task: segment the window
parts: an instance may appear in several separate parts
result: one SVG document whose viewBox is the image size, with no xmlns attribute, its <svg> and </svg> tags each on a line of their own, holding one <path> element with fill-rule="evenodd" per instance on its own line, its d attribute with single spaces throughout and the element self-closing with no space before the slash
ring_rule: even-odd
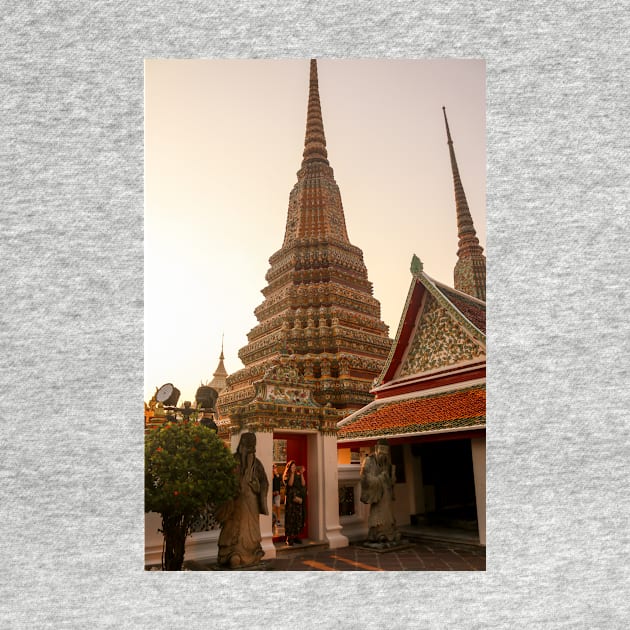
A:
<svg viewBox="0 0 630 630">
<path fill-rule="evenodd" d="M 339 516 L 350 516 L 355 514 L 355 509 L 354 486 L 341 486 L 339 489 Z"/>
</svg>

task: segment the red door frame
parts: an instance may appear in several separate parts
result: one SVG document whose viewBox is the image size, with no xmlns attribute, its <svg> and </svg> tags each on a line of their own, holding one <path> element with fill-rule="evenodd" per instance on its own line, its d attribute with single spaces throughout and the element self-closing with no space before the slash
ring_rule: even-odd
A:
<svg viewBox="0 0 630 630">
<path fill-rule="evenodd" d="M 306 472 L 305 479 L 308 488 L 308 472 L 309 470 L 307 458 L 308 447 L 307 440 L 307 435 L 303 434 L 289 433 L 278 433 L 274 432 L 273 439 L 282 439 L 287 441 L 286 463 L 294 459 L 297 465 L 303 466 Z M 307 495 L 305 508 L 306 512 L 306 521 L 305 526 L 301 532 L 299 538 L 308 538 L 308 493 Z"/>
</svg>

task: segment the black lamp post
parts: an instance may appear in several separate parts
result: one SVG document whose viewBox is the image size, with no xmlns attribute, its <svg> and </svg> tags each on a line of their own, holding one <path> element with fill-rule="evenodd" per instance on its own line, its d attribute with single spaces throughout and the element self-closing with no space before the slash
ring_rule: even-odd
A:
<svg viewBox="0 0 630 630">
<path fill-rule="evenodd" d="M 196 404 L 196 409 L 193 409 L 190 401 L 185 401 L 182 408 L 176 406 L 181 393 L 172 383 L 167 383 L 158 388 L 155 397 L 157 402 L 161 402 L 166 412 L 166 417 L 168 421 L 173 422 L 177 421 L 177 412 L 181 415 L 184 421 L 189 420 L 192 414 L 196 411 L 201 411 L 200 423 L 216 431 L 218 430 L 217 426 L 214 420 L 215 408 L 216 401 L 218 397 L 218 393 L 214 388 L 207 386 L 202 386 L 198 388 L 195 398 Z"/>
<path fill-rule="evenodd" d="M 216 412 L 215 407 L 218 396 L 218 392 L 213 387 L 201 385 L 197 391 L 195 397 L 198 409 L 202 409 L 202 415 L 200 419 L 200 423 L 218 432 L 218 428 L 214 420 L 214 416 Z"/>
</svg>

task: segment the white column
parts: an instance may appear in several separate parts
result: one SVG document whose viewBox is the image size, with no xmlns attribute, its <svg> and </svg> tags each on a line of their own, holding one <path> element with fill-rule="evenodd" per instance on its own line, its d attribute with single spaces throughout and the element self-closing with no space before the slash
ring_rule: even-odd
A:
<svg viewBox="0 0 630 630">
<path fill-rule="evenodd" d="M 308 494 L 307 507 L 308 535 L 311 540 L 318 541 L 326 541 L 325 514 L 325 499 L 324 470 L 322 452 L 322 435 L 319 432 L 308 435 L 307 446 L 307 457 L 308 461 L 307 480 L 307 490 Z"/>
<path fill-rule="evenodd" d="M 320 435 L 319 443 L 321 452 L 319 460 L 321 464 L 321 474 L 317 476 L 321 481 L 323 494 L 325 538 L 328 542 L 331 549 L 339 548 L 348 546 L 349 542 L 347 537 L 340 532 L 342 528 L 339 517 L 339 490 L 337 454 L 337 438 L 333 435 Z"/>
<path fill-rule="evenodd" d="M 267 503 L 268 515 L 260 515 L 260 527 L 262 539 L 261 543 L 262 548 L 265 553 L 264 559 L 272 559 L 276 557 L 276 550 L 272 540 L 273 536 L 272 523 L 272 477 L 273 455 L 273 432 L 257 432 L 256 456 L 263 465 L 269 482 L 267 498 Z"/>
<path fill-rule="evenodd" d="M 476 501 L 477 514 L 480 544 L 486 546 L 486 442 L 485 437 L 479 438 L 471 439 L 471 444 Z"/>
</svg>

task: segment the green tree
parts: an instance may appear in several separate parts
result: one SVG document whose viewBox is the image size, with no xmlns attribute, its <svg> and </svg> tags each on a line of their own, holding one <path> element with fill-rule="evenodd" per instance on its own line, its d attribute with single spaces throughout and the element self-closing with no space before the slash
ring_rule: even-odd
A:
<svg viewBox="0 0 630 630">
<path fill-rule="evenodd" d="M 235 496 L 238 490 L 238 482 L 235 473 L 235 459 L 231 452 L 212 430 L 195 422 L 178 422 L 168 424 L 150 431 L 145 438 L 145 511 L 159 513 L 162 518 L 162 531 L 164 538 L 162 561 L 162 570 L 181 570 L 184 560 L 185 542 L 193 521 L 204 513 L 208 506 L 219 506 Z"/>
</svg>

